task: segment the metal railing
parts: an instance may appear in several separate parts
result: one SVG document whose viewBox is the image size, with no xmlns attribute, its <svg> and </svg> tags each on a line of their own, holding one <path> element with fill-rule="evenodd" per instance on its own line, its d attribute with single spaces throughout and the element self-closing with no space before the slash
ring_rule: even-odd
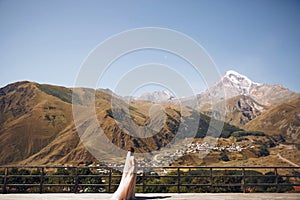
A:
<svg viewBox="0 0 300 200">
<path fill-rule="evenodd" d="M 139 192 L 175 192 L 179 193 L 184 192 L 281 192 L 299 192 L 300 182 L 300 167 L 214 167 L 192 166 L 181 166 L 177 167 L 163 167 L 141 168 L 140 172 L 137 176 L 136 190 Z M 33 192 L 37 193 L 54 192 L 71 192 L 75 193 L 82 192 L 106 192 L 110 193 L 115 191 L 122 176 L 120 172 L 112 168 L 95 166 L 89 167 L 80 166 L 76 167 L 64 166 L 0 166 L 0 192 L 4 194 L 16 192 Z"/>
</svg>

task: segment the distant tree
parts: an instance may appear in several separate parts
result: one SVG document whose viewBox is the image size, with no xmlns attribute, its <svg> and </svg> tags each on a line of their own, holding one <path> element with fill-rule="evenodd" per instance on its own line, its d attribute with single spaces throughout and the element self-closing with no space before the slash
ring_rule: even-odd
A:
<svg viewBox="0 0 300 200">
<path fill-rule="evenodd" d="M 269 154 L 269 152 L 266 146 L 265 145 L 261 145 L 263 146 L 260 146 L 258 153 L 259 158 L 260 157 L 264 156 L 268 156 Z"/>
<path fill-rule="evenodd" d="M 271 139 L 268 143 L 268 146 L 271 148 L 276 146 L 276 145 Z"/>
<path fill-rule="evenodd" d="M 14 177 L 14 176 L 8 179 L 8 181 L 9 184 L 31 184 L 32 182 L 32 180 L 28 178 L 24 177 Z M 24 169 L 22 169 L 18 170 L 17 168 L 13 168 L 9 173 L 9 175 L 30 175 L 30 172 L 28 170 Z M 15 186 L 15 190 L 18 192 L 23 192 L 21 193 L 27 192 L 28 188 L 31 188 L 28 186 Z"/>
<path fill-rule="evenodd" d="M 77 175 L 93 175 L 90 177 L 80 177 L 79 180 L 79 184 L 101 184 L 102 182 L 102 178 L 96 174 L 91 171 L 91 169 L 87 168 L 79 168 L 77 173 L 79 174 Z M 103 187 L 95 186 L 96 187 L 88 186 L 83 186 L 82 188 L 82 192 L 96 192 L 103 191 L 104 189 Z"/>
<path fill-rule="evenodd" d="M 226 162 L 230 160 L 226 153 L 223 151 L 221 154 L 221 160 Z"/>
<path fill-rule="evenodd" d="M 286 142 L 285 138 L 280 134 L 281 135 L 275 135 L 271 136 L 275 141 L 275 142 L 279 143 L 283 143 Z"/>
</svg>

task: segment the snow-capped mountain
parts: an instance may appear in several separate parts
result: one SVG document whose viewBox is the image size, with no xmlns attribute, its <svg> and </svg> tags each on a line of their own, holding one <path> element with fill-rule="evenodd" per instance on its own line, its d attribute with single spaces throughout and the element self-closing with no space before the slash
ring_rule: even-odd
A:
<svg viewBox="0 0 300 200">
<path fill-rule="evenodd" d="M 225 105 L 226 112 L 225 121 L 236 126 L 242 127 L 250 121 L 259 116 L 267 110 L 296 97 L 298 94 L 280 85 L 274 85 L 262 84 L 251 81 L 248 77 L 242 75 L 235 71 L 230 70 L 226 72 L 224 76 L 214 85 L 205 91 L 198 95 L 198 104 L 200 111 L 210 116 L 218 119 L 219 114 L 218 110 L 222 110 L 222 106 L 218 109 L 218 106 Z M 212 102 L 215 106 L 215 112 L 211 111 Z M 221 104 L 222 101 L 225 104 Z M 214 103 L 211 101 L 214 100 Z"/>
<path fill-rule="evenodd" d="M 232 70 L 228 70 L 224 75 L 218 82 L 208 89 L 197 95 L 198 99 L 198 104 L 201 109 L 204 106 L 211 105 L 213 99 L 215 103 L 225 101 L 234 97 L 242 96 L 246 96 L 252 99 L 257 103 L 263 106 L 270 107 L 282 103 L 295 97 L 296 93 L 286 88 L 281 85 L 273 85 L 258 83 L 253 81 L 246 76 Z M 171 92 L 165 90 L 163 91 L 147 92 L 135 97 L 130 97 L 130 99 L 136 100 L 140 100 L 151 101 L 157 103 L 169 102 L 171 103 L 178 104 L 178 101 L 188 106 L 191 102 L 191 98 L 175 98 Z"/>
<path fill-rule="evenodd" d="M 254 82 L 244 75 L 242 75 L 235 71 L 231 70 L 227 71 L 220 81 L 207 90 L 198 95 L 199 100 L 201 105 L 211 102 L 212 98 L 217 101 L 223 101 L 227 99 L 241 95 L 247 96 L 259 103 L 266 106 L 271 106 L 276 104 L 281 103 L 292 98 L 297 94 L 280 85 L 274 85 L 262 84 Z M 221 94 L 225 94 L 225 96 Z"/>
<path fill-rule="evenodd" d="M 229 71 L 227 71 L 225 75 L 222 77 L 221 81 L 223 82 L 223 86 L 230 88 L 234 88 L 236 92 L 237 92 L 242 95 L 249 95 L 251 90 L 256 87 L 261 85 L 263 84 L 256 83 L 252 81 L 247 77 L 238 73 L 238 72 L 231 70 Z"/>
<path fill-rule="evenodd" d="M 132 98 L 135 100 L 140 100 L 151 101 L 156 103 L 160 103 L 167 102 L 174 99 L 175 98 L 173 94 L 170 92 L 166 90 L 162 90 L 164 91 L 160 91 L 148 92 L 144 93 L 139 96 L 135 97 Z"/>
</svg>

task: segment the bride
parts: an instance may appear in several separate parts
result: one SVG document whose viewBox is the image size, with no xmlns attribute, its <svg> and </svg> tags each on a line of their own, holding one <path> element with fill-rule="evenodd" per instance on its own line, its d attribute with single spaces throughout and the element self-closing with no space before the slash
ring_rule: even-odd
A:
<svg viewBox="0 0 300 200">
<path fill-rule="evenodd" d="M 112 200 L 134 200 L 135 198 L 135 193 L 136 175 L 136 171 L 137 171 L 136 167 L 136 163 L 133 153 L 134 155 L 134 148 L 131 147 L 128 151 L 122 177 L 121 181 L 118 188 L 115 192 L 112 197 Z"/>
</svg>

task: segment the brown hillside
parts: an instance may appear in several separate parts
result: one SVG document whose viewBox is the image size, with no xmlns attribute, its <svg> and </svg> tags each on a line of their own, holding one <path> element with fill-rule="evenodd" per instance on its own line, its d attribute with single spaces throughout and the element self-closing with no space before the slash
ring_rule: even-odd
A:
<svg viewBox="0 0 300 200">
<path fill-rule="evenodd" d="M 35 153 L 39 152 L 43 148 L 53 141 L 58 136 L 56 135 L 72 123 L 71 105 L 53 96 L 46 94 L 38 88 L 36 83 L 22 82 L 18 83 L 9 85 L 1 90 L 0 103 L 1 113 L 0 144 L 1 148 L 0 155 L 0 163 L 2 164 L 20 161 Z"/>
<path fill-rule="evenodd" d="M 218 111 L 218 107 L 224 104 L 225 106 L 226 111 L 225 122 L 241 128 L 243 128 L 245 124 L 252 120 L 263 113 L 267 108 L 267 107 L 260 104 L 253 100 L 251 97 L 243 95 L 238 95 L 238 96 L 228 99 L 224 102 L 220 103 L 217 103 L 216 107 Z M 208 115 L 211 116 L 211 107 L 208 103 L 200 109 L 203 113 Z"/>
<path fill-rule="evenodd" d="M 278 135 L 281 134 L 289 140 L 294 141 L 299 141 L 300 137 L 300 97 L 298 94 L 298 97 L 288 102 L 279 105 L 270 109 L 265 112 L 260 116 L 246 124 L 245 128 L 248 130 L 256 130 L 265 132 L 267 134 L 274 134 Z"/>
<path fill-rule="evenodd" d="M 176 135 L 180 124 L 183 128 L 180 138 L 190 137 L 191 132 L 190 126 L 196 123 L 196 111 L 186 108 L 181 108 L 177 105 L 167 104 L 156 104 L 145 101 L 133 101 L 129 102 L 129 113 L 125 112 L 121 105 L 126 105 L 125 101 L 107 90 L 97 90 L 95 96 L 95 101 L 89 106 L 90 100 L 96 90 L 82 88 L 73 95 L 72 89 L 56 86 L 33 83 L 24 81 L 12 84 L 0 89 L 0 165 L 13 164 L 50 164 L 77 163 L 81 161 L 97 161 L 86 149 L 87 145 L 93 147 L 92 151 L 98 151 L 98 155 L 97 160 L 106 159 L 104 152 L 99 152 L 98 143 L 97 138 L 91 140 L 83 145 L 77 131 L 79 129 L 84 131 L 81 135 L 82 139 L 88 139 L 103 131 L 105 134 L 105 139 L 108 143 L 112 143 L 121 148 L 126 149 L 130 146 L 135 146 L 138 152 L 147 152 L 158 149 L 168 144 Z M 201 115 L 200 128 L 199 126 L 197 136 L 201 137 L 205 136 L 210 120 L 207 116 Z M 72 110 L 72 95 L 79 112 L 82 114 L 77 128 L 75 127 Z M 93 127 L 91 113 L 87 112 L 87 107 L 95 105 L 97 127 Z M 225 129 L 227 133 L 238 129 L 226 124 Z M 113 110 L 110 103 L 113 95 L 116 101 L 116 104 Z M 162 124 L 163 125 L 156 130 L 156 124 Z M 140 138 L 150 133 L 150 137 Z M 143 129 L 144 125 L 149 125 L 149 128 Z M 133 136 L 129 133 L 135 133 L 138 137 Z M 166 116 L 166 118 L 161 118 L 161 116 Z"/>
</svg>

